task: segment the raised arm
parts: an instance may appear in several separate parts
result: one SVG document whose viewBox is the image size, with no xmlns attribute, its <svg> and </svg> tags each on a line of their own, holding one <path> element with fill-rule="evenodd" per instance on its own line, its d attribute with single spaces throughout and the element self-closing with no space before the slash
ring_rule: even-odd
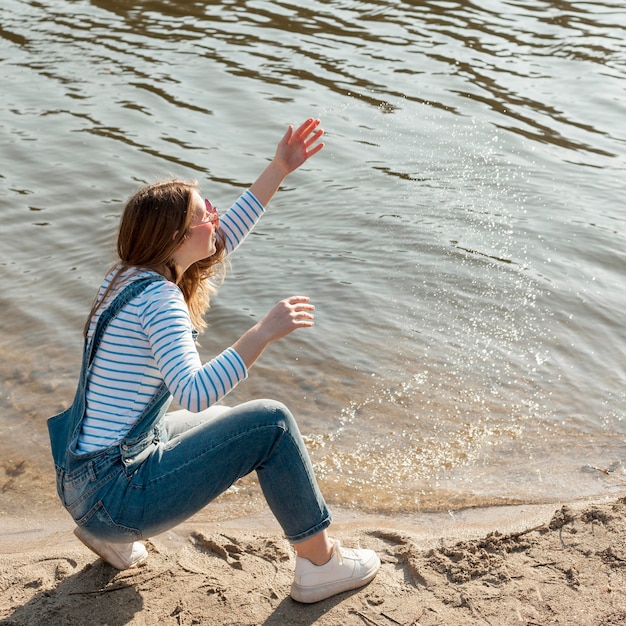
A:
<svg viewBox="0 0 626 626">
<path fill-rule="evenodd" d="M 319 126 L 320 120 L 309 118 L 295 130 L 291 124 L 277 147 L 274 157 L 250 188 L 250 190 L 263 206 L 267 206 L 271 199 L 287 176 L 324 147 L 320 140 L 324 132 Z"/>
<path fill-rule="evenodd" d="M 309 158 L 321 150 L 325 145 L 319 141 L 323 134 L 323 129 L 319 128 L 320 120 L 309 118 L 294 131 L 291 125 L 279 143 L 273 159 L 249 189 L 263 206 L 267 205 L 286 177 L 305 162 Z M 312 327 L 314 323 L 314 306 L 306 296 L 292 296 L 279 302 L 256 324 L 243 335 L 232 347 L 240 357 L 247 368 L 251 367 L 269 344 L 285 336 L 298 329 Z"/>
</svg>

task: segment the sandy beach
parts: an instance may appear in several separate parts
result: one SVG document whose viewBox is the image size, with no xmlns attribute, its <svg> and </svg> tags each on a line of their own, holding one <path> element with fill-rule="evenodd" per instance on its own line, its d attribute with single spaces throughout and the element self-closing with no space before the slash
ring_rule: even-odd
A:
<svg viewBox="0 0 626 626">
<path fill-rule="evenodd" d="M 258 2 L 160 2 L 4 0 L 1 21 L 0 267 L 0 626 L 550 626 L 626 626 L 626 375 L 624 344 L 626 237 L 625 173 L 626 11 L 617 0 L 590 2 Z M 320 117 L 326 148 L 283 184 L 265 215 L 231 260 L 199 343 L 203 363 L 233 344 L 278 301 L 295 293 L 312 297 L 316 325 L 274 344 L 224 402 L 228 406 L 256 398 L 276 398 L 293 411 L 310 452 L 317 481 L 336 519 L 330 533 L 346 546 L 375 548 L 383 564 L 369 586 L 312 605 L 297 604 L 289 596 L 296 556 L 267 509 L 254 472 L 183 525 L 148 540 L 149 558 L 141 568 L 117 572 L 73 537 L 73 523 L 56 498 L 46 418 L 69 406 L 76 387 L 85 321 L 98 287 L 116 256 L 115 237 L 125 201 L 138 187 L 170 176 L 195 181 L 222 215 L 265 167 L 285 129 L 311 116 Z"/>
<path fill-rule="evenodd" d="M 295 555 L 269 516 L 216 523 L 187 523 L 148 542 L 150 557 L 143 567 L 120 572 L 104 563 L 74 539 L 70 520 L 60 515 L 30 521 L 4 518 L 0 552 L 0 623 L 7 626 L 45 625 L 263 625 L 384 626 L 477 625 L 626 625 L 626 497 L 559 505 L 512 506 L 418 515 L 409 519 L 372 519 L 347 512 L 339 514 L 332 530 L 344 545 L 377 549 L 383 563 L 379 574 L 369 586 L 313 605 L 300 605 L 288 597 Z"/>
</svg>

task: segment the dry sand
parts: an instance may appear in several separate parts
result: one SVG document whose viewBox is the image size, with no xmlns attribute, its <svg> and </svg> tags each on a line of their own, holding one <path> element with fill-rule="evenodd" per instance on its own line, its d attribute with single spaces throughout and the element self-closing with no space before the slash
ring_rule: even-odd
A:
<svg viewBox="0 0 626 626">
<path fill-rule="evenodd" d="M 13 626 L 128 625 L 318 625 L 329 626 L 532 625 L 603 626 L 626 624 L 626 498 L 574 503 L 565 506 L 521 507 L 460 511 L 449 514 L 421 514 L 411 527 L 405 521 L 342 517 L 331 529 L 344 545 L 374 548 L 383 561 L 379 575 L 367 587 L 312 605 L 300 605 L 289 598 L 294 552 L 269 520 L 253 532 L 241 523 L 188 523 L 147 543 L 151 556 L 143 567 L 119 572 L 98 559 L 74 539 L 68 519 L 40 519 L 27 526 L 17 520 L 4 520 L 0 551 L 0 624 Z"/>
</svg>

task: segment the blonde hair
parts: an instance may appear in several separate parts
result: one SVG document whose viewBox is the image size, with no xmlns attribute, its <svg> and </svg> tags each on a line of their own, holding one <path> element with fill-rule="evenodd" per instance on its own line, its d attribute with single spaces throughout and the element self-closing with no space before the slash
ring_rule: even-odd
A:
<svg viewBox="0 0 626 626">
<path fill-rule="evenodd" d="M 151 184 L 140 189 L 127 201 L 121 217 L 117 240 L 118 268 L 103 295 L 94 302 L 86 323 L 84 332 L 86 337 L 91 320 L 116 284 L 121 274 L 129 268 L 135 268 L 139 271 L 148 269 L 167 275 L 181 290 L 188 307 L 193 325 L 200 331 L 206 328 L 204 317 L 210 303 L 210 296 L 216 292 L 216 286 L 212 279 L 218 275 L 223 279 L 225 250 L 224 240 L 219 229 L 216 233 L 216 252 L 209 257 L 193 264 L 179 276 L 172 258 L 174 253 L 188 235 L 193 213 L 193 192 L 198 191 L 197 182 L 171 179 Z"/>
</svg>

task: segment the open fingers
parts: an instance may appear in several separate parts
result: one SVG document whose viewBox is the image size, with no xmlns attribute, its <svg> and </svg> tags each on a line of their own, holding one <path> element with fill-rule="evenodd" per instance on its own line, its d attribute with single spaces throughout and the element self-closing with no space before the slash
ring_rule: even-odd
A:
<svg viewBox="0 0 626 626">
<path fill-rule="evenodd" d="M 295 132 L 295 134 L 301 137 L 307 136 L 317 128 L 321 122 L 319 119 L 309 118 L 299 126 Z"/>
<path fill-rule="evenodd" d="M 309 309 L 314 310 L 314 305 L 310 302 L 310 298 L 306 296 L 301 296 L 295 295 L 285 299 L 286 303 L 294 307 L 298 307 L 304 309 Z"/>
<path fill-rule="evenodd" d="M 319 129 L 312 137 L 305 142 L 305 147 L 307 150 L 307 156 L 309 157 L 313 155 L 319 151 L 326 145 L 322 142 L 317 143 L 324 132 L 322 129 Z"/>
<path fill-rule="evenodd" d="M 307 148 L 316 143 L 321 138 L 324 133 L 323 129 L 319 128 L 320 120 L 309 118 L 294 133 L 297 137 L 301 139 Z"/>
<path fill-rule="evenodd" d="M 293 296 L 286 299 L 285 302 L 291 311 L 291 316 L 293 321 L 306 325 L 313 325 L 315 306 L 310 302 L 310 298 L 303 296 Z"/>
</svg>

